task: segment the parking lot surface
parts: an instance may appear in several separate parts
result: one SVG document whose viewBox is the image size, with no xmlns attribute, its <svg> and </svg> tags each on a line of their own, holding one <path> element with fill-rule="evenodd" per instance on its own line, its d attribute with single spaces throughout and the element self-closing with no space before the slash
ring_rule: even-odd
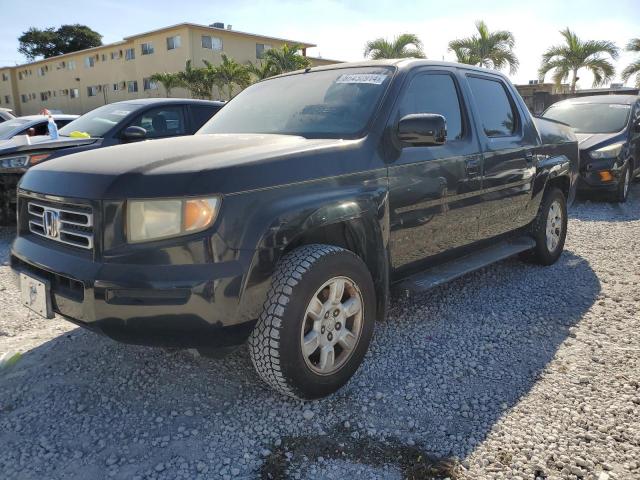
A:
<svg viewBox="0 0 640 480">
<path fill-rule="evenodd" d="M 349 474 L 364 478 L 486 478 L 527 478 L 640 479 L 640 185 L 634 185 L 629 202 L 620 206 L 602 202 L 579 201 L 571 211 L 566 251 L 556 265 L 544 269 L 512 258 L 411 299 L 396 299 L 386 321 L 377 323 L 375 338 L 362 367 L 346 387 L 325 400 L 302 403 L 278 395 L 259 382 L 244 348 L 220 360 L 205 359 L 188 352 L 124 345 L 77 328 L 61 319 L 45 320 L 23 309 L 7 263 L 13 229 L 0 229 L 0 355 L 23 354 L 13 365 L 0 367 L 0 477 L 6 479 L 78 478 L 344 478 Z"/>
</svg>

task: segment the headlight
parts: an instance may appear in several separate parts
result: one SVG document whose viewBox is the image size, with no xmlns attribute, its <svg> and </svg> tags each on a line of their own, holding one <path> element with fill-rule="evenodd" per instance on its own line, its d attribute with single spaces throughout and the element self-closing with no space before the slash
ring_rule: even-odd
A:
<svg viewBox="0 0 640 480">
<path fill-rule="evenodd" d="M 623 146 L 624 142 L 615 143 L 591 152 L 588 154 L 594 159 L 617 158 L 620 153 Z"/>
<path fill-rule="evenodd" d="M 0 168 L 22 168 L 36 164 L 44 160 L 50 156 L 50 154 L 35 154 L 31 155 L 24 155 L 2 158 L 0 160 Z"/>
<path fill-rule="evenodd" d="M 214 223 L 220 208 L 221 200 L 218 196 L 206 198 L 172 199 L 154 200 L 131 200 L 127 202 L 127 232 L 129 242 L 134 243 L 168 238 L 196 232 L 206 229 Z"/>
</svg>

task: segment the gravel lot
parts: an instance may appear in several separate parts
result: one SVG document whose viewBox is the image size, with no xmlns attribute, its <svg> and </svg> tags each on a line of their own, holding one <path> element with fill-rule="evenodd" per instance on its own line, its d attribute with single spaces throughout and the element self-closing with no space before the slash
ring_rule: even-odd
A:
<svg viewBox="0 0 640 480">
<path fill-rule="evenodd" d="M 363 479 L 439 478 L 476 479 L 594 478 L 599 480 L 640 478 L 640 189 L 637 183 L 626 206 L 581 201 L 572 209 L 566 252 L 555 266 L 546 269 L 510 259 L 410 300 L 394 301 L 388 320 L 377 325 L 377 333 L 364 365 L 347 387 L 325 401 L 302 403 L 279 396 L 261 385 L 244 349 L 220 360 L 204 359 L 190 353 L 123 345 L 76 328 L 60 319 L 44 320 L 21 309 L 6 263 L 13 230 L 0 228 L 0 350 L 0 354 L 23 353 L 16 364 L 0 369 L 0 477 L 4 479 L 79 478 L 344 478 L 351 474 Z"/>
</svg>

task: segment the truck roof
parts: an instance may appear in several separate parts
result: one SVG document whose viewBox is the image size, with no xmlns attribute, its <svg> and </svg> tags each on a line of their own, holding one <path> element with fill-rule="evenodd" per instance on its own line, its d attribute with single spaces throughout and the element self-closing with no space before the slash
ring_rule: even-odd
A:
<svg viewBox="0 0 640 480">
<path fill-rule="evenodd" d="M 640 100 L 640 96 L 634 95 L 595 95 L 593 96 L 589 96 L 577 97 L 557 102 L 553 105 L 566 104 L 600 103 L 607 104 L 621 104 L 630 105 Z"/>
<path fill-rule="evenodd" d="M 508 79 L 505 75 L 499 71 L 455 62 L 449 62 L 415 58 L 401 58 L 398 59 L 365 60 L 356 62 L 346 62 L 315 67 L 305 70 L 296 70 L 298 71 L 283 74 L 282 76 L 301 73 L 307 71 L 319 71 L 359 67 L 384 67 L 409 68 L 424 66 L 431 66 L 453 68 L 461 68 L 478 72 L 501 76 L 503 78 Z"/>
</svg>

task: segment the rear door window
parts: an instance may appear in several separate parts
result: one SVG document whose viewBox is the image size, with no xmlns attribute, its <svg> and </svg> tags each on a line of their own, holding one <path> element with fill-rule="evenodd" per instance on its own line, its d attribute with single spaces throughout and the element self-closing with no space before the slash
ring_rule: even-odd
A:
<svg viewBox="0 0 640 480">
<path fill-rule="evenodd" d="M 463 133 L 461 109 L 456 87 L 452 76 L 448 74 L 425 73 L 416 75 L 412 80 L 401 101 L 399 112 L 401 117 L 409 114 L 424 113 L 438 114 L 445 117 L 447 126 L 447 139 L 452 140 L 462 138 Z"/>
<path fill-rule="evenodd" d="M 489 137 L 498 137 L 515 135 L 517 126 L 517 116 L 514 107 L 502 82 L 490 79 L 472 76 L 468 76 L 468 82 L 477 107 L 480 122 L 485 134 Z"/>
<path fill-rule="evenodd" d="M 190 105 L 191 119 L 193 127 L 192 129 L 194 132 L 200 129 L 206 122 L 212 118 L 215 113 L 217 113 L 220 108 L 219 106 L 199 105 Z"/>
</svg>

